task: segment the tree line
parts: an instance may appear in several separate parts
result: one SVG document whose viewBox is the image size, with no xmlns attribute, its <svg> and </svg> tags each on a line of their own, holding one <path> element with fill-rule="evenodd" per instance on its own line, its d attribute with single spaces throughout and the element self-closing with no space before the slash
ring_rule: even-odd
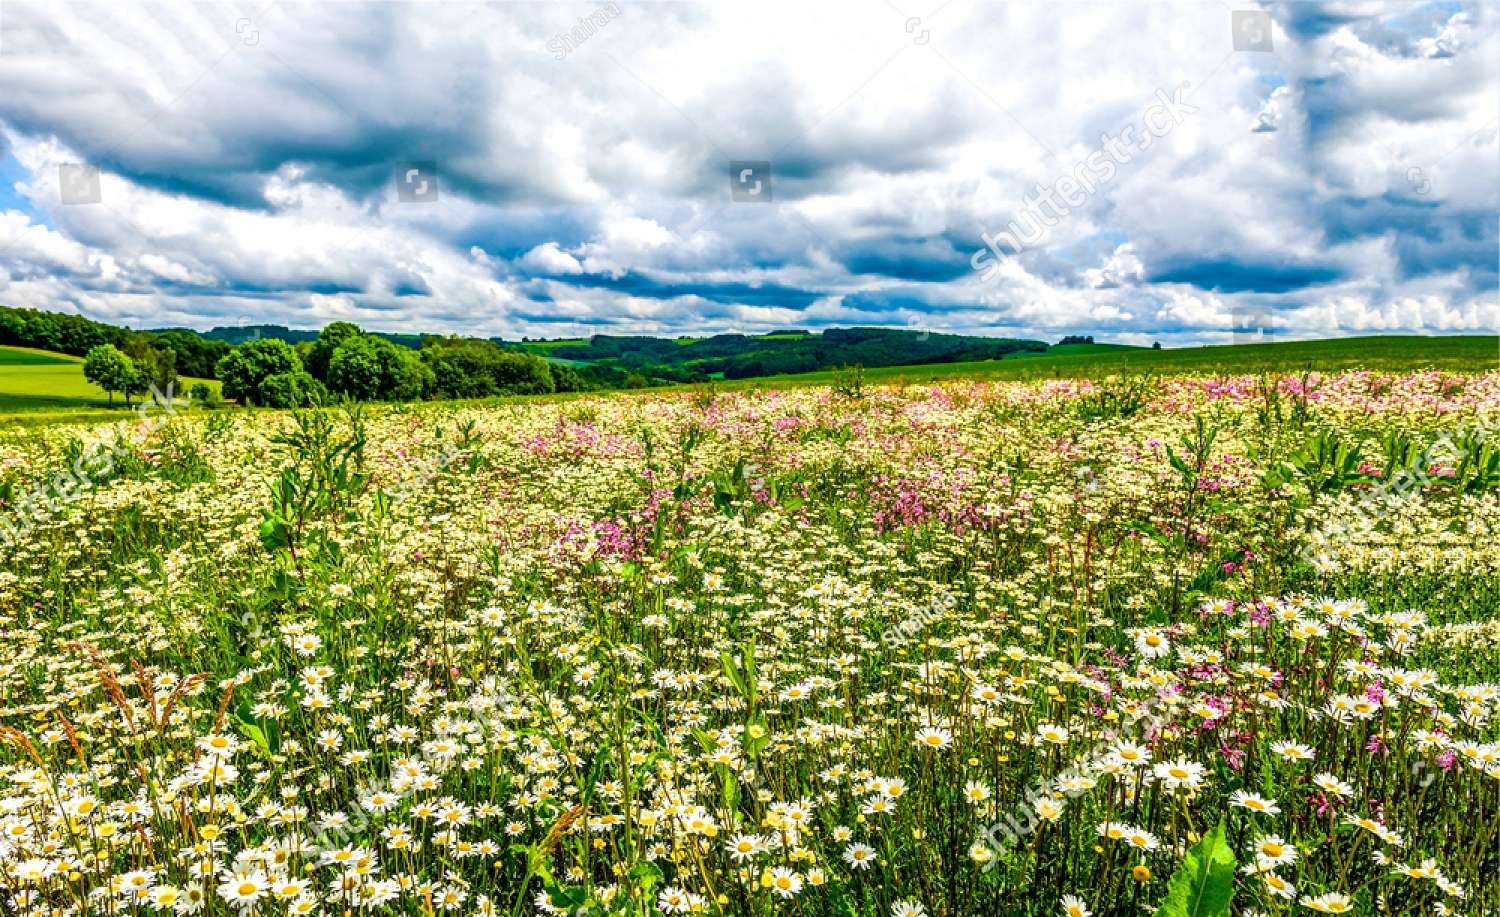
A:
<svg viewBox="0 0 1500 917">
<path fill-rule="evenodd" d="M 571 368 L 485 340 L 456 337 L 423 336 L 421 350 L 411 350 L 346 322 L 334 322 L 323 329 L 316 339 L 294 345 L 270 337 L 237 345 L 221 358 L 215 368 L 225 398 L 266 407 L 300 407 L 342 398 L 360 401 L 405 401 L 578 391 L 597 387 L 597 383 Z"/>
<path fill-rule="evenodd" d="M 111 345 L 140 365 L 148 367 L 157 379 L 174 380 L 179 375 L 212 379 L 215 365 L 231 348 L 227 343 L 205 339 L 191 330 L 139 331 L 98 322 L 78 315 L 0 306 L 0 345 L 21 346 L 83 357 L 100 345 Z M 145 384 L 136 390 L 145 391 Z"/>
<path fill-rule="evenodd" d="M 792 330 L 765 335 L 721 334 L 687 341 L 644 336 L 594 335 L 586 341 L 551 345 L 551 356 L 575 360 L 604 361 L 619 369 L 653 378 L 682 382 L 697 382 L 719 375 L 731 379 L 815 371 L 846 365 L 878 367 L 997 359 L 1015 352 L 1045 352 L 1049 346 L 1042 341 L 980 337 L 895 328 L 829 328 L 817 334 Z"/>
</svg>

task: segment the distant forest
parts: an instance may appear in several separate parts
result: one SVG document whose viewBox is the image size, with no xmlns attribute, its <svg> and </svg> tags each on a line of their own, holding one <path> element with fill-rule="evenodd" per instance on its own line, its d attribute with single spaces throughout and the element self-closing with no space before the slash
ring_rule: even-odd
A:
<svg viewBox="0 0 1500 917">
<path fill-rule="evenodd" d="M 1049 346 L 1042 341 L 968 336 L 878 328 L 828 329 L 819 333 L 787 331 L 761 335 L 725 334 L 693 339 L 597 335 L 580 342 L 528 342 L 521 345 L 554 358 L 610 365 L 651 377 L 681 382 L 715 377 L 738 379 L 816 371 L 841 366 L 879 367 L 996 359 L 1020 351 L 1045 352 Z"/>
<path fill-rule="evenodd" d="M 36 348 L 83 357 L 106 345 L 119 350 L 139 373 L 162 384 L 181 376 L 221 380 L 225 397 L 258 404 L 312 403 L 334 395 L 366 400 L 410 400 L 620 388 L 809 372 L 847 366 L 880 367 L 997 359 L 1019 352 L 1045 352 L 1049 345 L 1037 340 L 996 338 L 877 328 L 778 331 L 763 335 L 723 334 L 702 338 L 596 335 L 586 339 L 508 341 L 447 336 L 372 332 L 338 321 L 317 332 L 267 324 L 216 328 L 205 333 L 189 329 L 132 330 L 74 315 L 0 306 L 0 344 Z"/>
</svg>

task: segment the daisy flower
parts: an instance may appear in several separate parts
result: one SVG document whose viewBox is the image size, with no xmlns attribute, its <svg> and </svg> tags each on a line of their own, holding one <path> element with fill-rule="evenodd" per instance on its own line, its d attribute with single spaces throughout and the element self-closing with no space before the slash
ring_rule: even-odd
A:
<svg viewBox="0 0 1500 917">
<path fill-rule="evenodd" d="M 1201 785 L 1205 766 L 1195 762 L 1180 759 L 1175 761 L 1157 763 L 1153 769 L 1155 778 L 1170 788 L 1194 789 Z"/>
<path fill-rule="evenodd" d="M 861 870 L 868 869 L 876 860 L 875 850 L 866 844 L 856 843 L 847 846 L 842 855 L 843 859 L 853 868 Z"/>
<path fill-rule="evenodd" d="M 1061 906 L 1064 917 L 1092 917 L 1092 912 L 1081 898 L 1071 895 L 1065 895 L 1061 900 Z"/>
<path fill-rule="evenodd" d="M 1279 835 L 1264 835 L 1256 838 L 1254 842 L 1254 852 L 1257 864 L 1262 869 L 1268 869 L 1292 863 L 1297 860 L 1297 852 L 1295 846 L 1286 842 Z"/>
<path fill-rule="evenodd" d="M 1303 906 L 1318 912 L 1334 914 L 1352 913 L 1353 905 L 1349 898 L 1341 894 L 1331 892 L 1313 897 L 1304 895 L 1299 901 Z"/>
<path fill-rule="evenodd" d="M 1273 815 L 1280 814 L 1280 809 L 1276 802 L 1268 800 L 1261 796 L 1242 790 L 1234 792 L 1231 797 L 1231 804 L 1243 808 L 1262 814 Z"/>
<path fill-rule="evenodd" d="M 783 898 L 791 898 L 798 894 L 803 886 L 803 879 L 797 872 L 785 867 L 777 867 L 771 870 L 769 878 L 769 886 L 774 893 Z"/>
<path fill-rule="evenodd" d="M 942 750 L 951 747 L 953 740 L 952 732 L 946 729 L 934 727 L 925 727 L 916 731 L 915 740 L 916 744 L 925 748 Z"/>
</svg>

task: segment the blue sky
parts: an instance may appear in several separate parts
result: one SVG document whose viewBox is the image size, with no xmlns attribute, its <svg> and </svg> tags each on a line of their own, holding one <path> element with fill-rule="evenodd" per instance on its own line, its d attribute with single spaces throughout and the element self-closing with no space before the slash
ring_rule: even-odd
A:
<svg viewBox="0 0 1500 917">
<path fill-rule="evenodd" d="M 1228 342 L 1247 321 L 1288 339 L 1362 333 L 1493 333 L 1500 324 L 1500 9 L 1493 3 L 997 3 L 896 0 L 886 4 L 693 5 L 680 3 L 196 5 L 153 7 L 7 3 L 0 25 L 0 303 L 73 312 L 140 327 L 276 322 L 303 328 L 346 319 L 372 328 L 521 337 L 606 333 L 699 334 L 855 324 L 1053 338 L 1072 333 L 1138 343 Z M 77 162 L 100 170 L 99 203 L 62 204 L 58 169 Z M 735 161 L 769 162 L 768 198 L 735 199 Z M 402 200 L 399 184 L 412 166 L 435 173 L 436 199 Z M 983 239 L 1012 228 L 1041 230 L 1023 245 L 991 247 Z M 1232 23 L 1248 23 L 1256 47 L 1237 47 Z"/>
</svg>

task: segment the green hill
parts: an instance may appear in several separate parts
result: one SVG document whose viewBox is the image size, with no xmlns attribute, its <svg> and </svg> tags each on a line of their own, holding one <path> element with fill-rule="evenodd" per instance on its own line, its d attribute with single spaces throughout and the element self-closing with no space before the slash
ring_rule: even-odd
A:
<svg viewBox="0 0 1500 917">
<path fill-rule="evenodd" d="M 28 348 L 0 346 L 0 422 L 37 412 L 62 412 L 79 415 L 79 419 L 108 418 L 123 415 L 122 400 L 116 395 L 112 411 L 104 392 L 84 378 L 81 358 Z M 203 380 L 184 378 L 179 382 L 179 391 L 185 392 L 187 386 Z"/>
<path fill-rule="evenodd" d="M 883 328 L 838 328 L 816 332 L 775 332 L 764 335 L 722 334 L 700 338 L 595 335 L 586 341 L 539 341 L 513 345 L 552 360 L 586 364 L 659 380 L 687 382 L 716 378 L 737 379 L 823 370 L 854 363 L 869 367 L 930 364 L 1002 358 L 1013 354 L 1045 352 L 1049 346 L 1041 341 L 961 335 Z"/>
<path fill-rule="evenodd" d="M 1483 372 L 1500 370 L 1500 336 L 1368 336 L 1321 340 L 1193 347 L 1157 350 L 1113 345 L 1059 345 L 1043 354 L 1018 354 L 1006 359 L 919 366 L 884 367 L 864 370 L 864 381 L 871 383 L 898 381 L 919 382 L 964 378 L 987 380 L 1022 380 L 1056 378 L 1090 378 L 1132 373 L 1215 375 L 1328 371 L 1360 368 L 1381 371 L 1409 371 L 1427 368 L 1455 372 Z M 824 385 L 833 382 L 837 373 L 830 371 L 771 376 L 725 384 L 729 387 Z"/>
</svg>

